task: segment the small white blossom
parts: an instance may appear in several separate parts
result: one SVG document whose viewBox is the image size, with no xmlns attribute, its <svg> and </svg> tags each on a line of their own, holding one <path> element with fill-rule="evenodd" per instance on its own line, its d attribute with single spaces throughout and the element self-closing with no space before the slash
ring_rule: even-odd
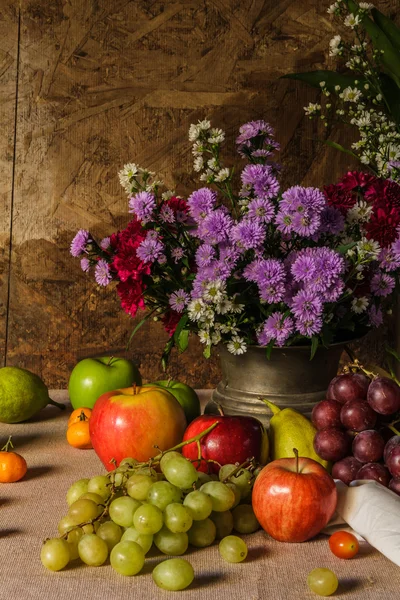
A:
<svg viewBox="0 0 400 600">
<path fill-rule="evenodd" d="M 372 205 L 370 205 L 364 200 L 359 200 L 348 212 L 346 218 L 347 222 L 352 224 L 353 223 L 357 223 L 368 222 L 372 213 Z"/>
<path fill-rule="evenodd" d="M 203 169 L 204 165 L 204 161 L 202 156 L 197 156 L 194 161 L 194 163 L 193 167 L 194 171 L 199 172 Z"/>
<path fill-rule="evenodd" d="M 344 21 L 344 25 L 353 29 L 358 25 L 359 25 L 361 21 L 359 15 L 348 14 Z"/>
<path fill-rule="evenodd" d="M 205 119 L 206 120 L 199 121 L 198 124 L 198 128 L 202 131 L 207 131 L 211 128 L 211 124 L 210 121 Z"/>
<path fill-rule="evenodd" d="M 340 53 L 342 40 L 340 35 L 336 35 L 330 40 L 329 45 L 329 56 L 336 56 Z"/>
<path fill-rule="evenodd" d="M 203 300 L 198 298 L 189 302 L 187 309 L 189 318 L 193 321 L 197 321 L 201 319 L 206 312 L 206 306 Z"/>
<path fill-rule="evenodd" d="M 163 197 L 161 198 L 165 201 L 169 200 L 171 197 L 175 196 L 175 191 L 171 190 L 166 190 L 168 191 L 163 192 L 161 196 Z"/>
<path fill-rule="evenodd" d="M 229 168 L 223 168 L 222 170 L 221 168 L 215 178 L 216 183 L 217 182 L 221 182 L 225 181 L 229 178 L 230 174 Z"/>
<path fill-rule="evenodd" d="M 379 256 L 381 249 L 378 242 L 374 240 L 368 240 L 367 238 L 363 237 L 361 241 L 358 242 L 356 246 L 358 251 L 358 254 L 361 259 L 367 259 L 371 260 L 375 259 Z"/>
<path fill-rule="evenodd" d="M 127 193 L 131 193 L 131 178 L 132 178 L 138 175 L 138 166 L 134 163 L 126 163 L 123 168 L 118 174 L 120 183 Z"/>
<path fill-rule="evenodd" d="M 193 145 L 192 150 L 192 154 L 195 156 L 201 156 L 204 150 L 204 149 L 201 142 L 200 141 L 196 141 Z"/>
<path fill-rule="evenodd" d="M 195 142 L 194 141 L 198 140 L 198 139 L 200 132 L 198 125 L 192 124 L 191 124 L 189 128 L 189 141 Z"/>
<path fill-rule="evenodd" d="M 207 169 L 204 173 L 201 174 L 199 179 L 202 181 L 207 181 L 205 182 L 211 183 L 214 179 L 215 174 L 214 173 L 211 169 Z"/>
<path fill-rule="evenodd" d="M 214 157 L 207 161 L 207 163 L 208 167 L 212 170 L 214 171 L 218 168 L 218 164 L 216 158 L 215 159 Z"/>
<path fill-rule="evenodd" d="M 242 338 L 238 336 L 233 336 L 230 342 L 228 342 L 227 347 L 228 351 L 233 354 L 235 355 L 239 355 L 244 354 L 247 350 L 247 346 L 243 338 Z"/>
<path fill-rule="evenodd" d="M 334 14 L 337 9 L 339 9 L 339 3 L 337 2 L 333 2 L 335 3 L 331 4 L 327 10 L 327 13 L 330 14 Z"/>
<path fill-rule="evenodd" d="M 339 92 L 341 88 L 341 86 L 339 85 L 335 85 L 335 88 L 334 88 L 336 92 Z"/>
<path fill-rule="evenodd" d="M 369 304 L 369 300 L 365 297 L 360 297 L 358 298 L 354 298 L 352 301 L 352 305 L 351 309 L 354 313 L 359 314 L 365 312 Z"/>
<path fill-rule="evenodd" d="M 370 3 L 364 2 L 360 2 L 359 4 L 359 8 L 361 9 L 369 12 L 370 11 L 374 8 L 374 5 Z"/>
<path fill-rule="evenodd" d="M 357 102 L 362 94 L 361 91 L 356 88 L 351 88 L 350 86 L 346 88 L 345 88 L 341 94 L 338 95 L 346 102 Z"/>
<path fill-rule="evenodd" d="M 222 301 L 225 291 L 225 283 L 221 280 L 212 281 L 206 285 L 205 290 L 202 297 L 206 300 L 217 304 Z"/>
<path fill-rule="evenodd" d="M 312 103 L 310 102 L 308 106 L 304 107 L 304 112 L 305 110 L 306 115 L 314 115 L 318 113 L 321 109 L 321 105 L 316 103 Z"/>
<path fill-rule="evenodd" d="M 213 345 L 217 345 L 221 340 L 221 333 L 218 331 L 214 331 L 211 335 L 211 342 Z"/>
<path fill-rule="evenodd" d="M 218 144 L 225 140 L 225 134 L 223 130 L 218 128 L 212 128 L 210 132 L 210 137 L 208 138 L 208 142 L 212 144 Z"/>
<path fill-rule="evenodd" d="M 324 88 L 326 84 L 326 83 L 325 81 L 321 81 L 319 84 L 321 88 Z"/>
</svg>

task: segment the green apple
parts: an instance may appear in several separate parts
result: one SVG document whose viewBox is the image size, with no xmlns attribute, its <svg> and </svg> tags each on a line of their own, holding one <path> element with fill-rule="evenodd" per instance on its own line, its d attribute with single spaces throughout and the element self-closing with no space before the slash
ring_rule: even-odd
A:
<svg viewBox="0 0 400 600">
<path fill-rule="evenodd" d="M 93 408 L 96 401 L 101 395 L 107 392 L 123 388 L 130 387 L 134 384 L 141 386 L 141 376 L 139 371 L 135 364 L 131 361 L 126 359 L 115 357 L 100 357 L 98 358 L 86 358 L 77 363 L 72 372 L 69 379 L 68 390 L 71 403 L 74 409 L 85 407 Z"/>
<path fill-rule="evenodd" d="M 170 380 L 161 380 L 144 385 L 148 386 L 158 386 L 166 389 L 178 400 L 184 411 L 188 424 L 200 415 L 200 401 L 194 389 L 187 385 L 178 381 Z"/>
</svg>

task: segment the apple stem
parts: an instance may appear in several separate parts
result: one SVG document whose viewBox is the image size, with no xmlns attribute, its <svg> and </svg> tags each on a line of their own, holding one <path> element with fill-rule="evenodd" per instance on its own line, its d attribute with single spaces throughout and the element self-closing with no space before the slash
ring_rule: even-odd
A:
<svg viewBox="0 0 400 600">
<path fill-rule="evenodd" d="M 2 452 L 8 452 L 10 448 L 14 448 L 12 441 L 12 436 L 10 435 L 7 442 L 1 449 Z"/>
<path fill-rule="evenodd" d="M 114 358 L 114 356 L 111 356 L 109 359 L 109 360 L 106 366 L 110 366 L 111 363 Z"/>
<path fill-rule="evenodd" d="M 296 472 L 298 475 L 299 471 L 299 454 L 297 448 L 293 448 L 293 451 L 295 455 L 296 459 Z"/>
<path fill-rule="evenodd" d="M 55 406 L 62 410 L 64 410 L 66 409 L 66 405 L 53 400 L 49 397 L 48 400 L 48 404 Z"/>
<path fill-rule="evenodd" d="M 133 390 L 133 395 L 136 395 L 137 393 L 137 385 L 135 382 L 132 384 Z"/>
</svg>

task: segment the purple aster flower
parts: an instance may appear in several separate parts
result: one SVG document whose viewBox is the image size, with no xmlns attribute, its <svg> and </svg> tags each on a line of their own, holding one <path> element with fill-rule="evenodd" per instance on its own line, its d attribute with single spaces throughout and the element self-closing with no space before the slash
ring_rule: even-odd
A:
<svg viewBox="0 0 400 600">
<path fill-rule="evenodd" d="M 392 245 L 392 249 L 395 254 L 400 255 L 400 238 L 399 238 L 395 240 Z M 399 235 L 400 235 L 400 226 L 398 226 L 396 230 Z"/>
<path fill-rule="evenodd" d="M 275 222 L 278 230 L 282 232 L 283 234 L 288 235 L 292 232 L 293 228 L 293 216 L 287 213 L 279 211 L 275 218 Z"/>
<path fill-rule="evenodd" d="M 160 212 L 160 217 L 161 221 L 168 223 L 174 223 L 175 219 L 174 210 L 173 212 L 172 208 L 167 205 L 164 204 L 161 209 Z"/>
<path fill-rule="evenodd" d="M 202 268 L 210 265 L 215 258 L 215 251 L 214 247 L 209 244 L 203 244 L 197 249 L 196 254 L 196 263 L 198 267 Z"/>
<path fill-rule="evenodd" d="M 271 340 L 275 340 L 277 346 L 283 346 L 288 338 L 293 332 L 294 328 L 293 321 L 289 316 L 285 316 L 280 312 L 274 312 L 265 322 L 260 332 L 258 333 L 257 338 L 259 345 L 266 346 Z"/>
<path fill-rule="evenodd" d="M 155 210 L 156 206 L 156 202 L 155 198 L 153 194 L 145 191 L 142 191 L 131 197 L 129 201 L 129 212 L 135 214 L 144 224 L 150 221 L 153 215 L 153 211 Z"/>
<path fill-rule="evenodd" d="M 173 310 L 179 313 L 183 311 L 185 307 L 188 303 L 190 298 L 188 294 L 182 289 L 179 289 L 178 291 L 171 294 L 169 298 L 169 304 Z"/>
<path fill-rule="evenodd" d="M 100 245 L 101 249 L 106 250 L 109 248 L 110 244 L 110 237 L 106 237 L 101 240 Z"/>
<path fill-rule="evenodd" d="M 246 250 L 258 247 L 262 245 L 265 239 L 266 233 L 265 229 L 262 224 L 249 220 L 243 220 L 233 227 L 231 233 L 231 239 L 235 241 L 239 247 Z"/>
<path fill-rule="evenodd" d="M 299 235 L 305 237 L 311 237 L 319 228 L 321 223 L 320 216 L 317 214 L 307 210 L 307 212 L 301 213 L 295 213 L 293 217 L 292 230 Z"/>
<path fill-rule="evenodd" d="M 189 196 L 188 200 L 188 204 L 190 211 L 191 216 L 197 221 L 204 219 L 216 206 L 217 197 L 216 193 L 208 188 L 205 187 L 195 191 Z"/>
<path fill-rule="evenodd" d="M 302 320 L 310 318 L 321 314 L 323 309 L 323 304 L 320 296 L 314 293 L 307 290 L 301 290 L 292 298 L 291 307 L 291 311 L 297 318 Z"/>
<path fill-rule="evenodd" d="M 196 232 L 196 236 L 200 238 L 203 242 L 211 244 L 219 244 L 217 243 L 228 241 L 231 236 L 231 230 L 233 226 L 233 220 L 222 207 L 209 213 L 201 222 Z"/>
<path fill-rule="evenodd" d="M 384 270 L 389 272 L 394 271 L 400 268 L 400 254 L 394 251 L 394 246 L 396 243 L 399 247 L 398 240 L 396 240 L 390 247 L 382 249 L 379 255 L 378 259 L 380 262 L 380 268 Z"/>
<path fill-rule="evenodd" d="M 85 257 L 81 259 L 80 264 L 82 271 L 87 272 L 90 270 L 90 262 L 88 258 Z"/>
<path fill-rule="evenodd" d="M 241 254 L 240 250 L 235 245 L 229 241 L 219 244 L 219 253 L 220 261 L 232 267 L 236 264 L 237 260 L 240 258 Z"/>
<path fill-rule="evenodd" d="M 327 205 L 326 199 L 323 193 L 317 188 L 298 186 L 294 186 L 286 190 L 282 195 L 282 199 L 280 203 L 280 209 L 284 211 L 290 211 L 303 212 L 307 209 L 320 213 Z"/>
<path fill-rule="evenodd" d="M 271 167 L 259 164 L 247 164 L 244 168 L 241 174 L 241 180 L 244 186 L 249 186 L 253 187 L 256 182 L 260 179 L 273 173 Z"/>
<path fill-rule="evenodd" d="M 81 255 L 82 253 L 86 252 L 86 245 L 91 242 L 90 235 L 87 230 L 80 229 L 75 236 L 72 241 L 70 245 L 70 252 L 72 256 L 77 257 Z"/>
<path fill-rule="evenodd" d="M 256 195 L 262 199 L 266 199 L 276 197 L 280 189 L 279 183 L 275 176 L 270 173 L 264 173 L 254 184 L 254 190 Z"/>
<path fill-rule="evenodd" d="M 300 251 L 295 259 L 291 265 L 291 272 L 294 278 L 294 280 L 298 282 L 309 281 L 314 277 L 316 268 L 314 258 L 305 253 Z"/>
<path fill-rule="evenodd" d="M 273 152 L 271 150 L 265 149 L 256 149 L 251 152 L 251 156 L 255 158 L 268 158 L 273 155 Z"/>
<path fill-rule="evenodd" d="M 154 239 L 148 236 L 139 246 L 136 251 L 137 257 L 144 262 L 148 262 L 152 263 L 157 260 L 165 262 L 165 257 L 163 254 L 164 246 L 158 239 Z"/>
<path fill-rule="evenodd" d="M 376 307 L 375 305 L 371 305 L 368 312 L 369 320 L 371 326 L 375 327 L 379 327 L 383 322 L 383 316 L 380 307 Z"/>
<path fill-rule="evenodd" d="M 110 282 L 112 278 L 110 271 L 109 265 L 104 259 L 100 259 L 97 263 L 95 269 L 95 279 L 98 285 L 103 286 L 107 286 Z"/>
<path fill-rule="evenodd" d="M 345 220 L 344 217 L 339 210 L 332 206 L 326 206 L 322 211 L 320 216 L 321 220 L 320 228 L 318 233 L 325 234 L 337 235 L 343 231 L 344 229 Z"/>
<path fill-rule="evenodd" d="M 303 318 L 296 318 L 296 328 L 300 333 L 302 335 L 309 337 L 313 336 L 321 331 L 323 325 L 323 321 L 321 317 L 317 315 L 311 316 Z"/>
<path fill-rule="evenodd" d="M 329 303 L 335 302 L 339 299 L 343 292 L 345 287 L 345 283 L 342 279 L 338 279 L 322 293 L 323 301 L 326 302 L 331 302 Z"/>
<path fill-rule="evenodd" d="M 230 276 L 232 271 L 232 267 L 229 263 L 225 261 L 217 260 L 212 263 L 208 268 L 210 280 L 215 280 L 220 279 L 218 280 L 224 281 Z"/>
<path fill-rule="evenodd" d="M 171 253 L 171 257 L 173 258 L 175 263 L 178 263 L 180 259 L 181 260 L 184 255 L 185 257 L 185 251 L 183 250 L 184 249 L 179 247 L 177 248 L 172 249 Z"/>
<path fill-rule="evenodd" d="M 258 220 L 264 223 L 269 223 L 273 220 L 275 211 L 273 204 L 268 199 L 255 198 L 249 202 L 248 206 L 248 210 L 247 217 L 253 220 Z"/>
<path fill-rule="evenodd" d="M 259 135 L 270 136 L 274 136 L 274 129 L 269 124 L 262 120 L 256 120 L 258 121 L 253 121 L 243 124 L 239 129 L 239 135 L 236 140 L 236 144 L 240 145 L 246 142 Z"/>
<path fill-rule="evenodd" d="M 372 277 L 371 282 L 371 290 L 376 296 L 380 296 L 384 297 L 390 294 L 395 286 L 395 279 L 391 276 L 387 274 L 383 273 L 377 273 Z"/>
</svg>

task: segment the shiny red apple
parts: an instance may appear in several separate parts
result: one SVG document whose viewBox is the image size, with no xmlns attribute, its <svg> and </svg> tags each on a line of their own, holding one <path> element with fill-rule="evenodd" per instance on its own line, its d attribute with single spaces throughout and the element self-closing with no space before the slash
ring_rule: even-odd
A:
<svg viewBox="0 0 400 600">
<path fill-rule="evenodd" d="M 131 457 L 143 462 L 158 454 L 162 450 L 167 450 L 181 442 L 187 424 L 184 411 L 175 397 L 166 390 L 159 387 L 141 387 L 137 386 L 108 392 L 99 397 L 95 403 L 89 423 L 90 436 L 93 447 L 106 469 L 111 470 L 115 467 L 110 460 L 114 459 L 118 465 L 123 458 Z"/>
<path fill-rule="evenodd" d="M 252 496 L 252 504 L 255 515 L 263 528 L 270 536 L 279 541 L 288 542 L 303 542 L 317 535 L 327 524 L 335 511 L 337 502 L 337 493 L 335 483 L 327 471 L 318 463 L 312 459 L 300 457 L 298 459 L 294 457 L 275 460 L 267 465 L 259 474 L 254 484 Z"/>
<path fill-rule="evenodd" d="M 216 463 L 207 463 L 203 460 L 194 464 L 199 471 L 218 473 L 220 465 L 242 463 L 253 457 L 262 464 L 266 463 L 268 456 L 268 437 L 264 427 L 260 421 L 254 417 L 222 415 L 203 415 L 192 421 L 185 431 L 183 441 L 187 440 L 197 435 L 208 428 L 214 423 L 218 423 L 212 431 L 200 439 L 200 447 L 202 459 L 216 461 Z M 187 458 L 195 461 L 198 457 L 198 448 L 196 443 L 190 443 L 182 448 L 182 454 Z"/>
</svg>

